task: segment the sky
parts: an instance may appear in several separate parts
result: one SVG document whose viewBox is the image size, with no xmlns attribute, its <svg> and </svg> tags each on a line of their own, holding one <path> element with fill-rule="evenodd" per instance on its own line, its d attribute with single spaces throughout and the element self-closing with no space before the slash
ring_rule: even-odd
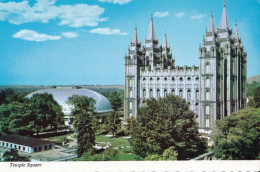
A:
<svg viewBox="0 0 260 172">
<path fill-rule="evenodd" d="M 183 66 L 199 65 L 199 53 L 198 49 L 209 23 L 211 10 L 213 14 L 215 28 L 219 27 L 223 5 L 223 0 L 104 0 L 8 0 L 0 0 L 0 85 L 109 85 L 124 84 L 124 57 L 134 33 L 135 26 L 137 26 L 139 39 L 143 45 L 147 33 L 151 15 L 153 16 L 155 32 L 160 44 L 162 44 L 165 32 L 167 35 L 168 43 L 176 60 L 176 65 Z M 238 31 L 248 55 L 247 72 L 248 77 L 260 75 L 260 31 L 260 0 L 227 0 L 226 4 L 229 23 L 233 30 L 237 21 Z"/>
</svg>

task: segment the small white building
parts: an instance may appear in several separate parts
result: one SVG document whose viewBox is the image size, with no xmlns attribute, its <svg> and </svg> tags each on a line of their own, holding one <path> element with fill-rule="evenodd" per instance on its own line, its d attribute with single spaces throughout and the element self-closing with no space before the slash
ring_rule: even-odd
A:
<svg viewBox="0 0 260 172">
<path fill-rule="evenodd" d="M 55 143 L 50 141 L 44 140 L 28 137 L 17 135 L 4 135 L 6 136 L 0 135 L 0 146 L 3 147 L 14 149 L 16 149 L 19 151 L 27 152 L 28 153 L 32 153 L 36 152 L 49 150 L 51 149 L 55 149 Z"/>
</svg>

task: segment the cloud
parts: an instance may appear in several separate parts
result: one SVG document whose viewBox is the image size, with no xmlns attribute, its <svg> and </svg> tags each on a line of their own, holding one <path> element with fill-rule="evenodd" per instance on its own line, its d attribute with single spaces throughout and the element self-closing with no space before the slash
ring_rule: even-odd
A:
<svg viewBox="0 0 260 172">
<path fill-rule="evenodd" d="M 156 12 L 154 13 L 154 17 L 160 18 L 165 17 L 170 15 L 168 11 L 164 11 L 166 12 Z"/>
<path fill-rule="evenodd" d="M 201 14 L 199 15 L 191 16 L 190 18 L 194 20 L 198 20 L 206 16 Z"/>
<path fill-rule="evenodd" d="M 105 28 L 97 28 L 90 30 L 91 33 L 95 33 L 105 35 L 128 35 L 128 33 L 126 32 L 122 32 L 118 29 L 111 29 L 107 27 Z"/>
<path fill-rule="evenodd" d="M 21 30 L 13 35 L 14 38 L 17 38 L 29 41 L 34 41 L 39 42 L 51 40 L 57 40 L 61 39 L 61 36 L 53 36 L 45 34 L 35 32 L 35 31 L 24 29 L 25 30 Z"/>
<path fill-rule="evenodd" d="M 106 2 L 116 4 L 123 5 L 121 4 L 126 4 L 132 1 L 133 0 L 97 0 L 100 2 Z"/>
<path fill-rule="evenodd" d="M 8 2 L 6 3 L 0 2 L 0 21 L 7 21 L 13 24 L 17 24 L 18 25 L 23 23 L 36 22 L 47 23 L 51 20 L 58 20 L 60 25 L 66 25 L 72 27 L 95 26 L 97 26 L 99 22 L 102 22 L 108 20 L 108 18 L 101 18 L 100 16 L 104 13 L 104 9 L 96 5 L 79 4 L 71 5 L 55 5 L 56 0 L 36 0 L 36 3 L 30 7 L 29 1 L 25 0 L 21 2 Z"/>
<path fill-rule="evenodd" d="M 71 38 L 78 37 L 78 33 L 72 32 L 64 32 L 61 34 L 67 38 Z"/>
<path fill-rule="evenodd" d="M 184 16 L 184 13 L 182 12 L 178 12 L 180 13 L 176 13 L 175 16 L 176 17 L 180 18 Z"/>
</svg>

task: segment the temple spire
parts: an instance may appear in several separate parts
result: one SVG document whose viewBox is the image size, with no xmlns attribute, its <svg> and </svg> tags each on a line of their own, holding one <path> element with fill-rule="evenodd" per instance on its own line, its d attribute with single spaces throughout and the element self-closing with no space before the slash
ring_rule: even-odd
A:
<svg viewBox="0 0 260 172">
<path fill-rule="evenodd" d="M 139 41 L 137 31 L 137 27 L 135 25 L 135 30 L 134 35 L 132 41 L 133 44 L 139 44 Z"/>
<path fill-rule="evenodd" d="M 167 36 L 165 32 L 165 35 L 163 45 L 162 47 L 164 48 L 168 48 Z"/>
<path fill-rule="evenodd" d="M 153 21 L 153 17 L 151 15 L 151 19 L 148 32 L 146 40 L 156 40 L 156 37 L 154 29 Z"/>
<path fill-rule="evenodd" d="M 211 16 L 209 25 L 208 32 L 214 32 L 215 31 L 213 19 L 213 14 L 211 10 Z"/>
<path fill-rule="evenodd" d="M 235 25 L 234 33 L 234 37 L 235 39 L 239 39 L 238 31 L 237 26 L 237 22 Z"/>
<path fill-rule="evenodd" d="M 229 28 L 229 24 L 226 10 L 226 0 L 224 0 L 224 5 L 223 9 L 222 14 L 220 25 L 220 29 L 225 29 Z"/>
</svg>

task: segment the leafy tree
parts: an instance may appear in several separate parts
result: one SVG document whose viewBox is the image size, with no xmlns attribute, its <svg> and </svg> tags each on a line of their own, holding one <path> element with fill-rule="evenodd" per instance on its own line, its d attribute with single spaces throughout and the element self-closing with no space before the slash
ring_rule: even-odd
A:
<svg viewBox="0 0 260 172">
<path fill-rule="evenodd" d="M 108 98 L 112 106 L 112 107 L 115 111 L 119 110 L 122 106 L 123 102 L 121 98 L 121 94 L 116 91 L 113 91 L 115 92 L 111 92 L 113 93 L 109 95 L 109 98 Z"/>
<path fill-rule="evenodd" d="M 173 146 L 165 150 L 164 151 L 162 155 L 162 160 L 177 160 L 177 158 L 178 154 L 176 150 Z"/>
<path fill-rule="evenodd" d="M 256 89 L 260 87 L 260 82 L 254 81 L 250 84 L 247 84 L 247 96 L 252 97 L 256 94 L 255 93 Z"/>
<path fill-rule="evenodd" d="M 134 123 L 135 119 L 132 117 L 126 120 L 126 122 L 128 123 L 124 124 L 124 134 L 128 136 L 129 134 L 130 136 L 131 126 L 133 121 Z"/>
<path fill-rule="evenodd" d="M 162 155 L 154 154 L 156 155 L 149 155 L 146 157 L 145 158 L 146 161 L 154 161 L 165 160 L 163 161 L 167 160 L 165 161 L 169 160 L 172 161 L 177 160 L 178 153 L 176 151 L 174 147 L 171 147 L 165 150 L 164 151 Z"/>
<path fill-rule="evenodd" d="M 91 120 L 90 115 L 93 115 L 95 110 L 95 101 L 93 98 L 89 98 L 85 96 L 73 95 L 74 96 L 68 98 L 68 103 L 74 106 L 74 107 L 72 111 L 73 125 L 75 129 L 78 133 L 77 140 L 77 145 L 78 143 L 77 150 L 78 156 L 80 157 L 86 152 L 90 149 L 92 149 L 95 144 L 95 134 L 92 128 L 92 124 Z"/>
<path fill-rule="evenodd" d="M 164 98 L 160 98 L 157 100 L 153 98 L 147 101 L 146 106 L 140 108 L 139 111 L 138 116 L 136 121 L 132 122 L 131 129 L 131 136 L 130 143 L 133 148 L 134 152 L 139 156 L 144 157 L 155 154 L 161 155 L 165 150 L 173 146 L 178 154 L 177 158 L 183 160 L 195 156 L 198 152 L 199 146 L 201 146 L 201 142 L 199 138 L 198 129 L 197 125 L 195 121 L 195 113 L 189 110 L 189 107 L 185 100 L 177 96 L 169 95 Z"/>
<path fill-rule="evenodd" d="M 104 154 L 104 160 L 107 161 L 118 161 L 119 159 L 118 155 L 118 151 L 116 149 L 109 147 L 111 148 L 106 149 L 103 154 Z"/>
<path fill-rule="evenodd" d="M 13 162 L 26 161 L 30 161 L 30 158 L 26 157 L 27 156 L 22 156 L 18 154 L 18 150 L 14 149 L 11 149 L 11 150 L 4 153 L 3 156 L 2 161 L 7 162 Z"/>
<path fill-rule="evenodd" d="M 121 125 L 121 121 L 119 117 L 117 112 L 113 111 L 115 112 L 113 112 L 108 116 L 106 118 L 105 122 L 105 126 L 106 130 L 112 132 L 113 136 L 115 136 L 115 134 L 119 129 L 120 131 Z"/>
<path fill-rule="evenodd" d="M 25 94 L 17 93 L 15 93 L 13 89 L 7 88 L 9 89 L 2 90 L 0 93 L 0 105 L 5 104 L 12 103 L 10 102 L 16 101 L 21 102 L 25 102 L 26 98 L 24 98 Z"/>
<path fill-rule="evenodd" d="M 162 156 L 157 154 L 152 154 L 154 155 L 148 155 L 147 158 L 146 156 L 144 160 L 147 161 L 157 161 L 161 160 Z"/>
<path fill-rule="evenodd" d="M 259 146 L 260 140 L 259 141 L 260 135 L 260 108 L 256 109 L 251 109 L 241 110 L 235 113 L 233 113 L 229 116 L 216 122 L 217 129 L 217 133 L 214 140 L 215 144 L 215 155 L 218 159 L 231 160 L 245 160 L 257 159 L 260 152 Z"/>
<path fill-rule="evenodd" d="M 62 111 L 62 107 L 56 102 L 51 94 L 43 93 L 45 94 L 34 94 L 34 95 L 31 99 L 30 97 L 30 102 L 32 106 L 35 116 L 34 123 L 35 121 L 35 126 L 37 131 L 37 135 L 42 129 L 46 129 L 49 125 L 54 128 L 57 129 L 58 125 L 63 125 L 64 123 L 64 115 Z"/>
<path fill-rule="evenodd" d="M 8 104 L 4 104 L 0 106 L 0 133 L 5 134 L 15 134 L 27 136 L 32 135 L 34 132 L 34 123 L 33 118 L 34 120 L 34 116 L 31 105 L 27 103 L 14 102 L 12 102 Z"/>
</svg>

